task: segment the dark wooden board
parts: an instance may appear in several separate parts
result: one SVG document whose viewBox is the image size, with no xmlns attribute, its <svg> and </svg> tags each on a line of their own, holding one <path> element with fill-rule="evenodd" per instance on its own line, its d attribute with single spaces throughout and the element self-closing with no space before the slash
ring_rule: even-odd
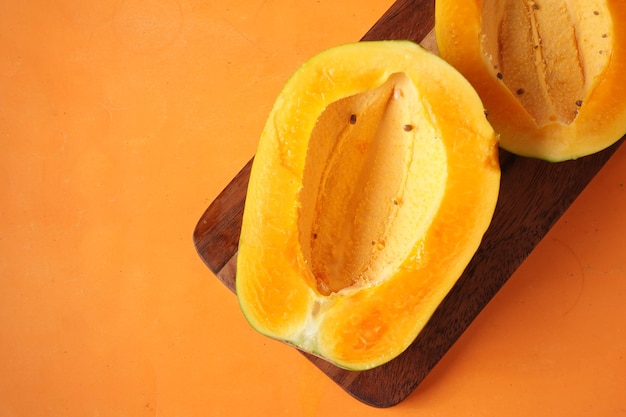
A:
<svg viewBox="0 0 626 417">
<path fill-rule="evenodd" d="M 491 225 L 486 233 L 479 249 L 461 277 L 414 342 L 404 353 L 390 362 L 372 370 L 357 372 L 341 369 L 319 358 L 303 353 L 321 370 L 350 394 L 362 402 L 377 407 L 390 407 L 405 399 L 419 384 L 465 330 L 566 210 L 624 140 L 603 151 L 574 161 L 552 163 L 521 157 L 502 151 L 500 155 L 502 174 L 500 195 Z M 245 196 L 251 165 L 251 160 L 212 203 L 198 222 L 193 237 L 197 251 L 211 271 L 231 290 L 235 291 L 235 264 Z M 432 46 L 432 31 L 434 24 L 434 0 L 398 0 L 366 34 L 362 40 L 407 39 Z"/>
</svg>

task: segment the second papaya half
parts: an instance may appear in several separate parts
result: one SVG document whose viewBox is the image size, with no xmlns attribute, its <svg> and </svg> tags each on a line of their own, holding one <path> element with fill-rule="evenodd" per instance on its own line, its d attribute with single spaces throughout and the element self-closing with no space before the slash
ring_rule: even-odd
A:
<svg viewBox="0 0 626 417">
<path fill-rule="evenodd" d="M 626 71 L 626 2 L 622 0 L 573 0 L 567 1 L 545 0 L 436 0 L 436 37 L 441 57 L 458 69 L 472 84 L 479 94 L 488 113 L 488 120 L 499 134 L 501 147 L 517 154 L 553 161 L 573 159 L 597 152 L 613 144 L 626 133 L 626 84 L 623 77 Z"/>
</svg>

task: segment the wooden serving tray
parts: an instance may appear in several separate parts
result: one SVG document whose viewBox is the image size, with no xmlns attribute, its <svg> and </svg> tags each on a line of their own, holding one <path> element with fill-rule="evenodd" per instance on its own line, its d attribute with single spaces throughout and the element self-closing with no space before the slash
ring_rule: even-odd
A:
<svg viewBox="0 0 626 417">
<path fill-rule="evenodd" d="M 371 370 L 358 372 L 341 369 L 317 357 L 304 353 L 311 361 L 340 386 L 360 401 L 376 407 L 390 407 L 405 399 L 419 384 L 524 260 L 622 143 L 623 139 L 615 145 L 599 153 L 573 161 L 552 163 L 516 156 L 502 150 L 500 156 L 502 173 L 500 194 L 492 222 L 479 249 L 461 277 L 414 342 L 403 354 L 386 364 Z M 200 256 L 213 273 L 231 290 L 235 291 L 235 266 L 244 202 L 251 165 L 250 160 L 208 208 L 199 221 L 193 235 L 195 246 Z M 398 0 L 366 34 L 362 40 L 407 39 L 422 43 L 426 48 L 434 50 L 434 0 Z"/>
</svg>

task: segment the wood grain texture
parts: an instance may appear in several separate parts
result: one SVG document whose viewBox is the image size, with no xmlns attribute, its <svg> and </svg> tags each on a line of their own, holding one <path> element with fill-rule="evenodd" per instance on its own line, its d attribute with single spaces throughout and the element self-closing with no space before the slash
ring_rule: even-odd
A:
<svg viewBox="0 0 626 417">
<path fill-rule="evenodd" d="M 578 160 L 559 163 L 551 163 L 517 156 L 504 151 L 500 153 L 502 176 L 499 198 L 491 225 L 486 233 L 479 249 L 461 277 L 437 310 L 427 325 L 409 348 L 393 361 L 372 370 L 356 372 L 341 369 L 319 358 L 304 353 L 314 364 L 339 385 L 358 400 L 376 407 L 389 407 L 399 403 L 413 391 L 465 330 L 566 210 L 621 144 L 623 140 L 599 153 Z M 251 160 L 213 202 L 201 217 L 194 232 L 193 238 L 198 253 L 212 272 L 231 290 L 235 291 L 236 256 L 246 191 L 251 165 Z M 365 35 L 362 40 L 407 39 L 420 43 L 433 51 L 434 0 L 398 0 Z"/>
</svg>

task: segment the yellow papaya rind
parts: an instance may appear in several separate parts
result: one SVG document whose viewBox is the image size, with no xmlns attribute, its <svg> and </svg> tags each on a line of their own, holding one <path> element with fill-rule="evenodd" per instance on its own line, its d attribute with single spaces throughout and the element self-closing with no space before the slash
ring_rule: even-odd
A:
<svg viewBox="0 0 626 417">
<path fill-rule="evenodd" d="M 626 20 L 626 3 L 620 0 L 577 1 L 577 15 L 571 19 L 580 19 L 579 25 L 584 23 L 580 36 L 581 48 L 596 48 L 586 53 L 609 55 L 602 69 L 584 68 L 591 75 L 585 81 L 585 96 L 575 100 L 579 106 L 573 122 L 566 124 L 557 122 L 538 124 L 516 97 L 516 92 L 507 87 L 491 64 L 490 58 L 484 49 L 484 38 L 482 17 L 485 0 L 470 0 L 461 2 L 453 0 L 437 0 L 435 7 L 435 32 L 440 56 L 456 68 L 469 80 L 481 97 L 488 114 L 488 119 L 500 137 L 500 147 L 516 154 L 554 162 L 575 159 L 601 151 L 618 141 L 626 132 L 626 103 L 623 99 L 626 93 L 626 85 L 623 81 L 623 75 L 626 68 L 626 27 L 618 23 Z M 589 41 L 593 27 L 589 17 L 605 18 L 595 35 L 599 39 Z M 541 1 L 527 3 L 535 7 L 541 12 Z M 611 42 L 608 50 L 600 47 L 607 40 Z M 605 13 L 610 13 L 610 19 L 606 19 Z"/>
<path fill-rule="evenodd" d="M 482 103 L 471 85 L 454 69 L 441 59 L 409 41 L 379 41 L 342 45 L 325 51 L 310 60 L 294 73 L 278 97 L 261 136 L 252 168 L 244 212 L 237 264 L 236 288 L 241 309 L 253 328 L 269 337 L 286 342 L 347 369 L 362 370 L 381 365 L 396 357 L 410 345 L 471 260 L 491 220 L 497 199 L 500 175 L 497 151 L 497 137 L 485 118 Z M 422 235 L 416 236 L 412 251 L 398 262 L 387 278 L 371 284 L 324 295 L 318 291 L 302 249 L 298 233 L 299 205 L 308 144 L 318 116 L 334 101 L 380 87 L 394 73 L 405 73 L 414 84 L 432 119 L 445 148 L 448 170 L 443 194 L 431 223 Z"/>
</svg>

